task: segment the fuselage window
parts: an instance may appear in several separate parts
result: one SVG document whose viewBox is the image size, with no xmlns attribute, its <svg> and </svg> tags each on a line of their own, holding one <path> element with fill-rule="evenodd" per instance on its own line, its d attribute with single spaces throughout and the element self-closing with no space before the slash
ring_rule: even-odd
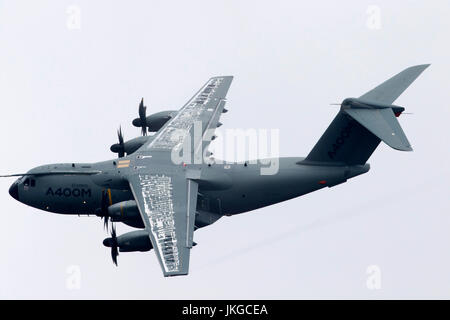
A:
<svg viewBox="0 0 450 320">
<path fill-rule="evenodd" d="M 34 179 L 31 179 L 30 183 L 31 187 L 35 187 L 35 183 L 36 184 Z"/>
<path fill-rule="evenodd" d="M 24 186 L 29 186 L 30 184 L 30 179 L 26 178 L 28 179 L 25 179 L 24 184 Z"/>
</svg>

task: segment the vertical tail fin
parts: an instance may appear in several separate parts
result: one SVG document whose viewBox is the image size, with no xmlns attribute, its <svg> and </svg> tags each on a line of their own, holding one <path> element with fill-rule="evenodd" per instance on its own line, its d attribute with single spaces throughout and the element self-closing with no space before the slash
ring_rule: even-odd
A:
<svg viewBox="0 0 450 320">
<path fill-rule="evenodd" d="M 403 112 L 404 108 L 392 104 L 429 65 L 420 65 L 406 69 L 383 83 L 359 98 L 349 98 L 344 100 L 338 114 L 306 158 L 303 163 L 339 165 L 364 165 L 381 141 L 395 149 L 405 151 L 412 151 L 411 146 L 396 118 Z"/>
</svg>

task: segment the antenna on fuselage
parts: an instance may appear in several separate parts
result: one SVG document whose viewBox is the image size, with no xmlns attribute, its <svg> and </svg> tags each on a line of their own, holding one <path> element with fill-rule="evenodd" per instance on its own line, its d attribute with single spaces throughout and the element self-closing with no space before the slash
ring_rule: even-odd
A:
<svg viewBox="0 0 450 320">
<path fill-rule="evenodd" d="M 17 177 L 19 177 L 27 175 L 28 174 L 24 173 L 22 174 L 18 174 L 4 175 L 0 175 L 0 178 Z"/>
</svg>

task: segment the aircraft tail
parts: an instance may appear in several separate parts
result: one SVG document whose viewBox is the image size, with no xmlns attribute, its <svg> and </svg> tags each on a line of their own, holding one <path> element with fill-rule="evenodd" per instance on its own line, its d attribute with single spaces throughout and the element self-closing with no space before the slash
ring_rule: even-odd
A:
<svg viewBox="0 0 450 320">
<path fill-rule="evenodd" d="M 397 119 L 405 109 L 392 104 L 429 65 L 418 65 L 404 70 L 359 98 L 348 98 L 343 101 L 339 112 L 335 118 L 309 154 L 302 163 L 307 164 L 334 165 L 364 165 L 381 141 L 395 149 L 403 151 L 412 151 L 411 146 Z"/>
</svg>

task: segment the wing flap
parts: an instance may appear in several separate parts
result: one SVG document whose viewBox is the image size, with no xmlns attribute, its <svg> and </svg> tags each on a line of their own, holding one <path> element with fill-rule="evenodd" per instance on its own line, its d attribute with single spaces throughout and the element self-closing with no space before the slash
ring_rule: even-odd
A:
<svg viewBox="0 0 450 320">
<path fill-rule="evenodd" d="M 193 248 L 193 238 L 195 222 L 196 208 L 197 197 L 198 191 L 198 183 L 192 180 L 187 179 L 187 196 L 186 215 L 187 213 L 186 222 L 186 248 Z"/>
</svg>

